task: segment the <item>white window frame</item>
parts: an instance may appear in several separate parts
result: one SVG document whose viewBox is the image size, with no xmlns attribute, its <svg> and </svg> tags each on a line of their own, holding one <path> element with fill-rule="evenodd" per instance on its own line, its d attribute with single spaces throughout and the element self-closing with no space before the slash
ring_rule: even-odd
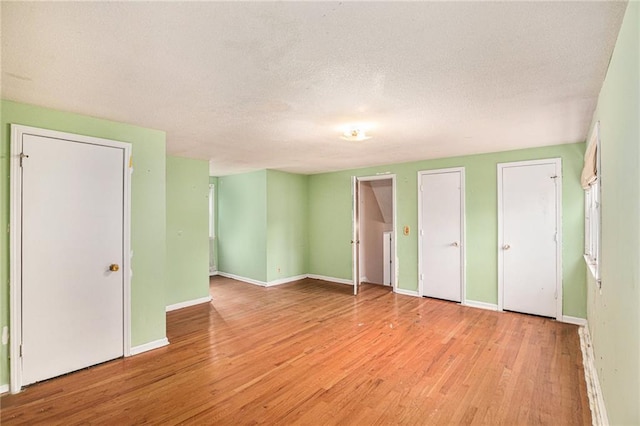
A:
<svg viewBox="0 0 640 426">
<path fill-rule="evenodd" d="M 599 122 L 596 121 L 589 144 L 596 143 L 596 164 L 597 176 L 595 180 L 585 192 L 585 226 L 584 257 L 585 261 L 599 288 L 601 287 L 600 269 L 601 263 L 601 191 L 602 184 L 601 179 L 601 146 L 599 126 Z"/>
<path fill-rule="evenodd" d="M 215 188 L 215 184 L 211 183 L 209 185 L 209 257 L 209 275 L 215 275 L 217 272 L 216 251 L 217 247 L 216 242 L 216 209 Z"/>
<path fill-rule="evenodd" d="M 215 184 L 209 184 L 209 239 L 215 239 L 216 235 L 215 224 Z"/>
</svg>

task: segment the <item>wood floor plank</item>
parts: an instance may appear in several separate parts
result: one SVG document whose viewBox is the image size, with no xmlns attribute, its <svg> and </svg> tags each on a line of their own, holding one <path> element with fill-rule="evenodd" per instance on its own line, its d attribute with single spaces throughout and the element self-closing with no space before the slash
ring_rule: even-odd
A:
<svg viewBox="0 0 640 426">
<path fill-rule="evenodd" d="M 171 345 L 141 355 L 113 361 L 27 387 L 21 394 L 1 396 L 1 424 L 303 424 L 510 424 L 591 424 L 591 420 L 576 326 L 537 317 L 469 308 L 443 301 L 396 295 L 383 286 L 364 285 L 358 297 L 351 296 L 351 287 L 308 279 L 276 287 L 263 288 L 215 276 L 211 281 L 212 302 L 167 313 L 167 334 Z"/>
</svg>

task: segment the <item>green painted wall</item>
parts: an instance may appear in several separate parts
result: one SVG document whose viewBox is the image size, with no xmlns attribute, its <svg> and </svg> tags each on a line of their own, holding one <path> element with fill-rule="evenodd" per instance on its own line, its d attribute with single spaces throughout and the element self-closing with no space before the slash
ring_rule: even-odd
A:
<svg viewBox="0 0 640 426">
<path fill-rule="evenodd" d="M 256 172 L 220 177 L 218 179 L 217 193 L 218 201 L 218 254 L 220 271 L 264 282 L 267 278 L 266 269 L 267 225 L 267 170 L 261 170 Z"/>
<path fill-rule="evenodd" d="M 564 315 L 586 317 L 585 273 L 582 258 L 584 232 L 583 195 L 579 182 L 585 143 L 580 143 L 479 155 L 432 160 L 313 175 L 309 179 L 309 273 L 351 280 L 351 175 L 366 176 L 389 171 L 397 175 L 397 224 L 400 229 L 407 224 L 411 230 L 409 237 L 399 234 L 397 244 L 399 261 L 398 284 L 401 289 L 418 290 L 417 272 L 418 268 L 417 237 L 417 171 L 462 166 L 466 168 L 466 217 L 467 299 L 496 304 L 497 297 L 497 163 L 557 157 L 562 157 L 563 176 L 563 269 Z"/>
<path fill-rule="evenodd" d="M 165 132 L 142 128 L 130 125 L 3 100 L 1 104 L 0 191 L 0 227 L 6 230 L 9 222 L 9 181 L 10 123 L 25 125 L 128 142 L 132 144 L 134 171 L 132 178 L 132 231 L 133 269 L 131 310 L 132 316 L 132 345 L 136 346 L 165 337 L 165 263 L 166 231 L 165 208 Z M 0 327 L 9 325 L 8 294 L 9 241 L 7 232 L 0 232 Z M 8 345 L 0 347 L 0 384 L 8 383 Z"/>
<path fill-rule="evenodd" d="M 217 195 L 218 269 L 223 272 L 265 282 L 306 274 L 308 247 L 307 237 L 308 219 L 308 176 L 293 174 L 270 170 L 263 170 L 256 172 L 218 177 L 216 189 Z"/>
<path fill-rule="evenodd" d="M 209 254 L 208 237 L 208 197 L 209 173 L 207 161 L 167 156 L 166 165 L 166 184 L 167 188 L 166 207 L 167 235 L 167 262 L 166 267 L 167 305 L 188 301 L 208 296 L 209 292 L 208 258 Z"/>
<path fill-rule="evenodd" d="M 306 274 L 307 269 L 308 243 L 307 239 L 308 217 L 308 176 L 267 170 L 267 281 L 271 281 Z"/>
<path fill-rule="evenodd" d="M 602 197 L 602 242 L 601 265 L 602 291 L 599 292 L 589 272 L 588 293 L 588 318 L 596 365 L 610 424 L 615 425 L 640 424 L 640 167 L 640 65 L 640 2 L 629 2 L 608 71 L 600 95 L 592 126 L 600 120 Z"/>
</svg>

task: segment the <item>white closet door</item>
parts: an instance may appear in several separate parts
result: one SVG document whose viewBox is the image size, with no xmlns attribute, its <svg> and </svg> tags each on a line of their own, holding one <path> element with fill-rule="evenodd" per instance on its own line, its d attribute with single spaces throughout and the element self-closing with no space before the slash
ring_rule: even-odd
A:
<svg viewBox="0 0 640 426">
<path fill-rule="evenodd" d="M 447 171 L 420 172 L 420 233 L 419 237 L 420 251 L 420 282 L 423 296 L 433 297 L 458 302 L 462 302 L 463 232 L 463 170 L 456 169 Z"/>
<path fill-rule="evenodd" d="M 29 158 L 24 158 L 22 172 L 22 379 L 23 385 L 53 377 L 112 359 L 123 355 L 123 258 L 124 150 L 116 148 L 32 135 L 23 135 L 22 150 Z"/>
<path fill-rule="evenodd" d="M 499 249 L 502 267 L 501 273 L 503 309 L 525 313 L 551 317 L 557 317 L 558 266 L 557 262 L 558 246 L 557 238 L 558 228 L 557 181 L 560 177 L 559 162 L 552 160 L 546 163 L 518 163 L 504 164 L 499 171 L 501 179 L 500 221 L 502 228 L 502 238 Z"/>
</svg>

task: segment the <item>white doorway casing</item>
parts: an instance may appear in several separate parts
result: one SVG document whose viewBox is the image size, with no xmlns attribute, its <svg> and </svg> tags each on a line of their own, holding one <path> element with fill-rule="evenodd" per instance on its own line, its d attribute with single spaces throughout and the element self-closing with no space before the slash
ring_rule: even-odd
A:
<svg viewBox="0 0 640 426">
<path fill-rule="evenodd" d="M 10 283 L 10 391 L 15 394 L 25 384 L 51 377 L 121 356 L 130 354 L 130 321 L 131 248 L 130 227 L 131 147 L 126 143 L 18 125 L 11 125 Z M 65 359 L 53 366 L 46 366 L 41 356 L 28 351 L 43 351 L 42 347 L 51 349 L 43 355 Z M 92 342 L 88 351 L 79 354 L 77 343 L 84 340 Z M 78 190 L 73 197 L 65 198 L 68 184 Z M 93 325 L 100 327 L 101 334 L 92 337 Z M 54 354 L 54 348 L 62 348 L 67 357 Z M 26 364 L 22 353 L 35 355 Z M 20 163 L 30 161 L 28 174 Z M 49 291 L 49 300 L 37 300 L 44 297 L 45 290 Z M 25 345 L 25 326 L 28 332 L 29 345 Z M 25 148 L 38 155 L 29 158 Z M 109 270 L 109 264 L 117 264 L 119 268 Z M 25 278 L 30 283 L 28 289 L 23 288 Z M 74 322 L 76 313 L 84 320 Z M 37 216 L 51 216 L 46 220 L 39 220 Z M 93 225 L 105 223 L 105 230 Z M 45 332 L 43 340 L 36 336 Z M 105 210 L 113 213 L 101 216 Z M 56 322 L 52 326 L 42 321 Z M 99 342 L 102 333 L 105 344 Z M 40 286 L 39 292 L 32 284 Z M 30 369 L 24 374 L 25 365 Z M 34 213 L 36 207 L 43 210 Z"/>
<path fill-rule="evenodd" d="M 465 167 L 418 171 L 418 263 L 419 295 L 462 303 L 465 299 L 465 246 Z"/>
<path fill-rule="evenodd" d="M 497 164 L 498 183 L 498 311 L 507 310 L 562 319 L 562 179 L 561 158 L 548 159 Z"/>
<path fill-rule="evenodd" d="M 390 256 L 392 265 L 390 275 L 390 284 L 394 291 L 397 292 L 397 275 L 398 271 L 396 254 L 397 250 L 396 234 L 397 226 L 396 197 L 396 174 L 380 174 L 382 175 L 356 177 L 352 176 L 351 186 L 352 192 L 352 276 L 354 288 L 354 295 L 358 294 L 359 287 L 361 283 L 361 267 L 360 263 L 361 251 L 361 213 L 360 208 L 361 184 L 364 182 L 371 182 L 387 180 L 391 182 L 392 227 L 391 231 L 391 251 Z M 379 243 L 382 249 L 382 234 Z"/>
</svg>

